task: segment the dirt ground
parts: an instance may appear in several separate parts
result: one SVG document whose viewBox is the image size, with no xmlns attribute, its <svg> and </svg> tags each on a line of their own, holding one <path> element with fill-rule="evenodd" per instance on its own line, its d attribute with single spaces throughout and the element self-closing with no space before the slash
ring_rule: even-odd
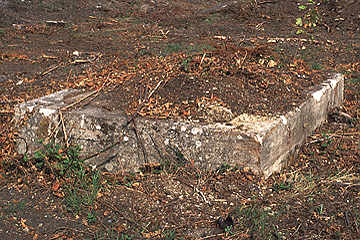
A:
<svg viewBox="0 0 360 240">
<path fill-rule="evenodd" d="M 246 0 L 238 1 L 164 0 L 148 1 L 142 0 L 80 1 L 58 0 L 0 0 L 0 235 L 1 239 L 360 239 L 360 4 L 355 0 L 280 0 L 268 1 Z M 235 115 L 242 113 L 253 113 L 262 115 L 277 114 L 290 110 L 307 96 L 307 92 L 333 72 L 342 72 L 345 76 L 345 101 L 342 107 L 331 113 L 328 120 L 307 139 L 297 158 L 291 160 L 289 166 L 280 173 L 265 180 L 238 166 L 225 165 L 215 171 L 206 172 L 196 168 L 183 156 L 139 174 L 94 172 L 81 165 L 67 165 L 74 175 L 54 171 L 54 166 L 75 153 L 68 149 L 58 149 L 40 160 L 38 156 L 19 156 L 15 151 L 17 136 L 13 125 L 14 105 L 66 88 L 79 88 L 99 91 L 99 98 L 108 102 L 108 111 L 121 108 L 130 115 L 157 118 L 179 118 L 206 121 L 228 121 L 207 116 L 208 108 L 215 105 L 227 108 Z"/>
</svg>

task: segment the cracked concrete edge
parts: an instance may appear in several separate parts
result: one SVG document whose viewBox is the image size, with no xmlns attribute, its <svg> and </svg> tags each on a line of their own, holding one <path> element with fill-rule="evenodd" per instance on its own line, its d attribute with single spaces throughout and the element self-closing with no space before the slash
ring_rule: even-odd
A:
<svg viewBox="0 0 360 240">
<path fill-rule="evenodd" d="M 344 76 L 341 74 L 334 74 L 327 80 L 322 83 L 320 87 L 309 94 L 309 98 L 297 108 L 280 117 L 281 120 L 274 130 L 268 132 L 271 133 L 268 137 L 268 144 L 265 143 L 263 150 L 264 158 L 269 160 L 267 161 L 262 161 L 261 169 L 266 178 L 272 174 L 279 171 L 288 164 L 288 159 L 294 159 L 296 156 L 300 147 L 308 136 L 327 119 L 328 112 L 332 109 L 342 104 L 344 97 L 343 93 L 344 89 Z M 281 149 L 284 144 L 291 147 L 288 149 Z M 266 149 L 272 149 L 272 154 L 267 153 Z M 276 146 L 267 146 L 269 144 L 278 145 Z M 283 134 L 282 138 L 276 137 Z M 274 139 L 278 139 L 280 141 L 274 141 Z"/>
</svg>

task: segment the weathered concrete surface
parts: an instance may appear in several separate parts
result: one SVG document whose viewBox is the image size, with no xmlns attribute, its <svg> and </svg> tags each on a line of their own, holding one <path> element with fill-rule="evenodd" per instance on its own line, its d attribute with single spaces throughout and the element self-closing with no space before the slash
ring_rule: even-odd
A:
<svg viewBox="0 0 360 240">
<path fill-rule="evenodd" d="M 85 106 L 72 108 L 62 112 L 65 127 L 62 126 L 59 110 L 74 102 L 86 94 L 78 90 L 66 90 L 16 106 L 16 118 L 18 122 L 19 136 L 18 149 L 19 153 L 32 152 L 39 148 L 39 140 L 48 141 L 51 134 L 58 143 L 65 139 L 71 143 L 81 145 L 83 149 L 82 156 L 86 157 L 93 156 L 86 161 L 94 167 L 104 167 L 110 171 L 121 170 L 136 171 L 145 164 L 164 161 L 171 158 L 177 153 L 182 153 L 187 160 L 193 160 L 198 167 L 206 169 L 215 169 L 224 163 L 251 168 L 255 173 L 262 174 L 266 177 L 279 170 L 287 164 L 289 157 L 294 157 L 298 148 L 307 136 L 327 118 L 327 114 L 330 109 L 340 105 L 343 100 L 344 77 L 340 74 L 336 74 L 322 84 L 317 90 L 310 93 L 308 99 L 294 110 L 284 115 L 276 117 L 262 117 L 243 114 L 225 123 L 212 123 L 214 124 L 169 120 L 154 120 L 139 118 L 129 122 L 126 115 L 121 112 L 110 112 L 103 107 L 106 103 L 94 100 Z"/>
</svg>

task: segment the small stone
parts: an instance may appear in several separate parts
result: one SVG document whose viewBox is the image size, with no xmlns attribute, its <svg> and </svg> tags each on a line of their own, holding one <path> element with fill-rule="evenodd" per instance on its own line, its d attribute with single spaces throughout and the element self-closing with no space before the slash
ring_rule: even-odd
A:
<svg viewBox="0 0 360 240">
<path fill-rule="evenodd" d="M 274 67 L 278 64 L 274 61 L 272 60 L 270 60 L 267 65 L 269 66 L 267 67 Z"/>
<path fill-rule="evenodd" d="M 113 171 L 114 167 L 112 163 L 108 163 L 106 164 L 105 165 L 105 169 L 110 172 Z"/>
<path fill-rule="evenodd" d="M 146 14 L 147 13 L 152 10 L 153 10 L 153 7 L 148 4 L 143 4 L 140 8 L 140 10 L 141 12 Z"/>
<path fill-rule="evenodd" d="M 202 134 L 202 130 L 203 131 L 201 128 L 195 127 L 191 130 L 191 132 L 193 135 Z"/>
<path fill-rule="evenodd" d="M 6 81 L 8 78 L 4 75 L 0 75 L 0 83 Z"/>
</svg>

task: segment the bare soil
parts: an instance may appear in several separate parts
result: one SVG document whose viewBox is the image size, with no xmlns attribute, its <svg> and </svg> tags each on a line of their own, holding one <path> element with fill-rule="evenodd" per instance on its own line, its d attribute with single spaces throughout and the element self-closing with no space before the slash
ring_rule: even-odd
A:
<svg viewBox="0 0 360 240">
<path fill-rule="evenodd" d="M 0 239 L 358 239 L 360 235 L 360 107 L 360 4 L 355 1 L 320 0 L 313 4 L 306 0 L 250 1 L 202 1 L 198 0 L 76 1 L 56 0 L 22 1 L 0 0 L 0 159 L 1 163 L 0 188 Z M 308 92 L 335 71 L 346 75 L 345 104 L 330 114 L 329 121 L 321 126 L 306 142 L 299 155 L 282 173 L 265 180 L 240 167 L 226 166 L 213 172 L 205 172 L 189 164 L 178 166 L 174 163 L 143 174 L 101 173 L 101 185 L 92 204 L 69 209 L 69 202 L 75 203 L 77 198 L 70 198 L 66 187 L 70 180 L 59 178 L 28 163 L 15 152 L 16 132 L 13 127 L 14 105 L 41 96 L 66 88 L 80 88 L 100 91 L 98 99 L 107 103 L 106 108 L 110 111 L 121 109 L 134 116 L 139 115 L 154 118 L 177 118 L 208 121 L 207 110 L 213 106 L 222 106 L 236 115 L 243 113 L 266 115 L 281 114 L 293 108 L 306 97 Z M 307 15 L 313 25 L 297 26 L 296 19 Z M 306 6 L 305 11 L 298 8 L 302 3 Z M 228 121 L 221 118 L 214 121 Z"/>
</svg>

